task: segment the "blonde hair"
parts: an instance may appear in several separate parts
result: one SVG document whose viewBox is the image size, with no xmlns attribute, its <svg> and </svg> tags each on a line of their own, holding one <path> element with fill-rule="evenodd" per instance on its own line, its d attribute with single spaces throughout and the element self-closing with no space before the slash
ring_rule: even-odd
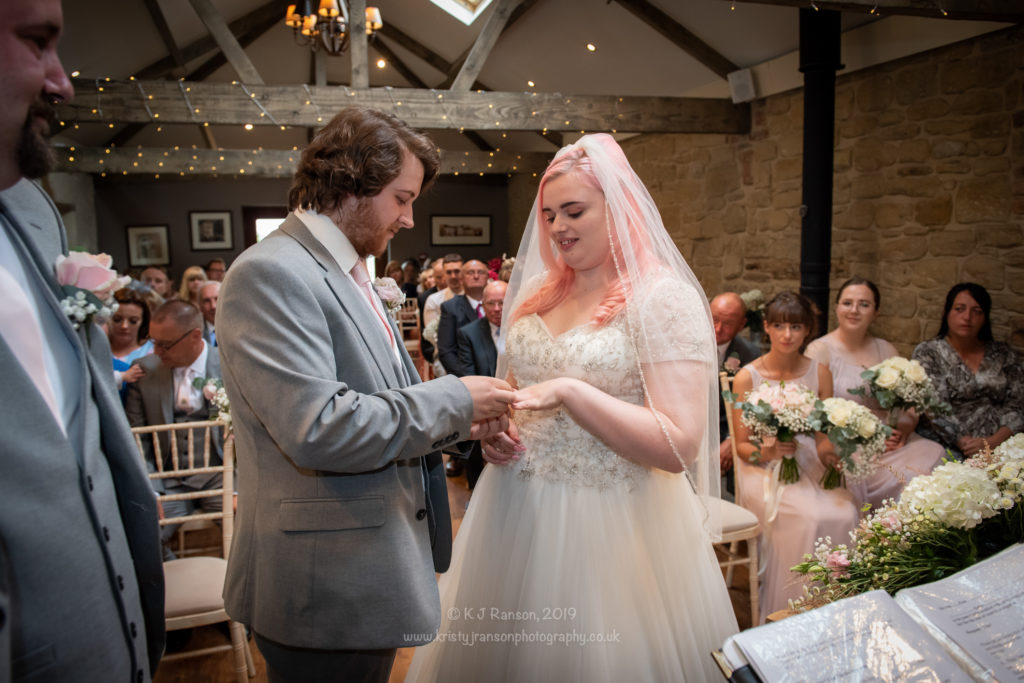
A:
<svg viewBox="0 0 1024 683">
<path fill-rule="evenodd" d="M 191 279 L 197 277 L 204 283 L 209 279 L 206 277 L 205 270 L 200 266 L 189 266 L 182 274 L 181 282 L 178 293 L 180 298 L 191 303 L 196 304 L 198 300 L 198 289 L 194 298 L 189 288 L 188 284 Z"/>
</svg>

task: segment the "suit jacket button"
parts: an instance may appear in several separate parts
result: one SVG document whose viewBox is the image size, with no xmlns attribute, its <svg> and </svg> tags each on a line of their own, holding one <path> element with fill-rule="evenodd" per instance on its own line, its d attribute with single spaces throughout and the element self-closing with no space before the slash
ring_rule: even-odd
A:
<svg viewBox="0 0 1024 683">
<path fill-rule="evenodd" d="M 456 441 L 459 439 L 460 433 L 457 431 L 451 435 L 450 440 L 452 441 Z"/>
<path fill-rule="evenodd" d="M 419 520 L 423 520 L 427 515 L 427 511 L 424 509 L 419 509 L 416 513 L 416 519 Z"/>
<path fill-rule="evenodd" d="M 104 526 L 102 530 L 103 530 L 104 537 L 107 542 L 111 541 L 110 540 L 110 535 L 108 527 Z"/>
<path fill-rule="evenodd" d="M 131 636 L 134 638 L 138 637 L 137 636 L 137 631 L 136 624 L 133 622 L 130 623 L 130 628 Z"/>
<path fill-rule="evenodd" d="M 144 679 L 144 674 L 142 670 L 141 669 L 137 671 L 136 678 L 137 683 L 143 683 Z"/>
<path fill-rule="evenodd" d="M 124 591 L 124 581 L 122 576 L 118 574 L 117 578 L 117 582 L 120 590 Z"/>
</svg>

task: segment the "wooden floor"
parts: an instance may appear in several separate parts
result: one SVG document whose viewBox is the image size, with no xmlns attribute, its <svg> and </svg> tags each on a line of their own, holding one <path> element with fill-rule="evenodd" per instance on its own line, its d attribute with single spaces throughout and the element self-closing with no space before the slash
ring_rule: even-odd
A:
<svg viewBox="0 0 1024 683">
<path fill-rule="evenodd" d="M 232 670 L 233 656 L 228 652 L 176 662 L 161 664 L 154 678 L 154 683 L 231 683 L 235 680 Z M 746 570 L 741 567 L 736 570 L 734 577 L 734 586 L 728 589 L 740 629 L 750 627 L 750 611 L 749 598 L 746 590 L 747 580 Z M 465 476 L 448 479 L 448 491 L 454 531 L 458 531 L 469 497 Z M 226 632 L 215 626 L 194 629 L 185 649 L 195 649 L 217 645 L 229 642 Z M 389 683 L 401 683 L 404 679 L 412 658 L 413 648 L 399 649 Z M 267 679 L 265 663 L 254 643 L 250 642 L 256 669 L 256 677 L 251 680 L 255 683 L 265 683 Z"/>
</svg>

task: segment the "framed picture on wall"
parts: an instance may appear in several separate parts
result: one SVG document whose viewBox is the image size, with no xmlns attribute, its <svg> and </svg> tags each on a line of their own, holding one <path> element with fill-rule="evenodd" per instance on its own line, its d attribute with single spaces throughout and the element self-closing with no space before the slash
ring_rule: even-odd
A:
<svg viewBox="0 0 1024 683">
<path fill-rule="evenodd" d="M 431 242 L 432 246 L 449 245 L 489 245 L 491 241 L 491 221 L 490 216 L 478 215 L 433 215 L 431 219 Z"/>
<path fill-rule="evenodd" d="M 231 211 L 212 211 L 208 212 L 190 212 L 191 246 L 192 250 L 229 250 L 233 249 L 231 218 Z"/>
<path fill-rule="evenodd" d="M 129 267 L 158 265 L 168 265 L 170 261 L 170 254 L 168 240 L 168 225 L 156 225 L 152 226 L 127 226 Z"/>
</svg>

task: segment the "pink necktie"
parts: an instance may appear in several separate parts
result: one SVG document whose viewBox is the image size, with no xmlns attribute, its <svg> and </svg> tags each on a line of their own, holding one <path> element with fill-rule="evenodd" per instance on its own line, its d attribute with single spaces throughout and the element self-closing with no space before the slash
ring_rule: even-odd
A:
<svg viewBox="0 0 1024 683">
<path fill-rule="evenodd" d="M 360 259 L 356 263 L 352 268 L 351 273 L 357 284 L 363 291 L 369 304 L 374 311 L 386 330 L 391 344 L 395 344 L 391 329 L 378 306 L 374 300 L 377 298 L 371 284 L 369 276 L 364 261 Z"/>
<path fill-rule="evenodd" d="M 483 317 L 483 313 L 482 304 L 478 303 L 476 307 L 476 312 L 478 319 Z"/>
</svg>

